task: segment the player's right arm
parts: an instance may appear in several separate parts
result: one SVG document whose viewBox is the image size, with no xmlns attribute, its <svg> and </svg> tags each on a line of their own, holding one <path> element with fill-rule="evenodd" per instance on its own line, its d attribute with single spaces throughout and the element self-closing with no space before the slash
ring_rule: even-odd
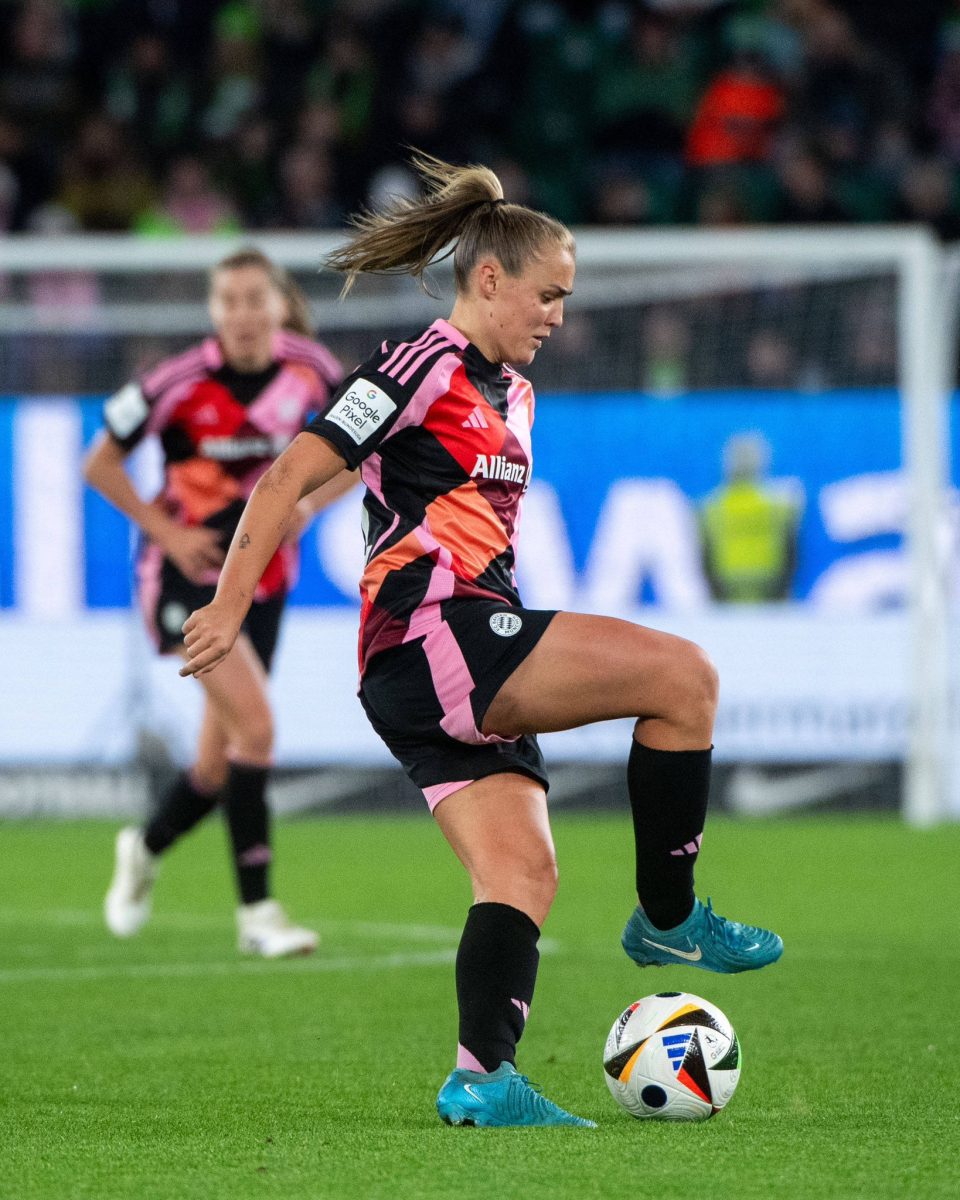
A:
<svg viewBox="0 0 960 1200">
<path fill-rule="evenodd" d="M 202 674 L 214 668 L 232 648 L 253 598 L 257 583 L 288 529 L 298 502 L 337 476 L 346 466 L 344 459 L 328 440 L 310 433 L 301 433 L 273 463 L 254 488 L 232 540 L 212 602 L 193 613 L 184 626 L 187 662 L 180 671 L 181 676 Z"/>
<path fill-rule="evenodd" d="M 89 485 L 137 525 L 148 538 L 159 546 L 185 576 L 194 582 L 200 582 L 207 570 L 221 566 L 223 556 L 217 531 L 201 526 L 186 527 L 171 519 L 158 505 L 143 500 L 136 490 L 124 466 L 129 451 L 110 432 L 104 431 L 94 442 L 83 463 L 83 475 Z"/>
</svg>

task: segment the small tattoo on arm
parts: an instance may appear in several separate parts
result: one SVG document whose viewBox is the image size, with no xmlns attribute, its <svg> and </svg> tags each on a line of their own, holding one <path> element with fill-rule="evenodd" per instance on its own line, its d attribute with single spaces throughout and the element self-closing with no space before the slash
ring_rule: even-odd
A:
<svg viewBox="0 0 960 1200">
<path fill-rule="evenodd" d="M 250 543 L 249 535 L 245 533 L 241 537 L 238 544 L 238 549 L 242 550 L 248 547 Z"/>
</svg>

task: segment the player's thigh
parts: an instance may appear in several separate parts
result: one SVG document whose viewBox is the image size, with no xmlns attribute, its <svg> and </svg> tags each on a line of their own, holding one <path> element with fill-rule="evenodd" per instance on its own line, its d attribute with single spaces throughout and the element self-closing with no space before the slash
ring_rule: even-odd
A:
<svg viewBox="0 0 960 1200">
<path fill-rule="evenodd" d="M 214 670 L 199 677 L 199 682 L 204 689 L 209 709 L 228 736 L 235 730 L 271 724 L 271 714 L 265 670 L 247 635 L 241 632 L 230 651 Z"/>
<path fill-rule="evenodd" d="M 677 714 L 712 709 L 716 705 L 717 683 L 716 672 L 704 652 L 689 640 L 614 618 L 558 612 L 532 651 L 505 682 L 484 714 L 483 733 L 510 736 L 568 729 L 596 721 L 624 717 L 643 719 L 668 719 Z"/>
</svg>

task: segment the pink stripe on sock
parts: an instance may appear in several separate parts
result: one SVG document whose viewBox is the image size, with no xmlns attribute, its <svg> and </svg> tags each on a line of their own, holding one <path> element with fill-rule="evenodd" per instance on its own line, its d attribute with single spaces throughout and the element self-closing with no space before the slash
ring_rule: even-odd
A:
<svg viewBox="0 0 960 1200">
<path fill-rule="evenodd" d="M 529 1013 L 529 1004 L 515 998 L 511 998 L 511 1003 L 517 1007 L 523 1016 L 525 1021 L 527 1020 Z"/>
<path fill-rule="evenodd" d="M 270 847 L 264 844 L 256 844 L 239 855 L 237 860 L 239 865 L 243 867 L 248 867 L 264 865 L 268 864 L 271 860 L 271 852 Z"/>
<path fill-rule="evenodd" d="M 464 1047 L 458 1043 L 456 1065 L 458 1069 L 465 1069 L 476 1072 L 485 1074 L 489 1073 L 483 1065 Z"/>
<path fill-rule="evenodd" d="M 671 851 L 671 856 L 691 856 L 698 853 L 702 840 L 703 834 L 701 833 L 695 840 L 688 843 L 682 847 Z"/>
</svg>

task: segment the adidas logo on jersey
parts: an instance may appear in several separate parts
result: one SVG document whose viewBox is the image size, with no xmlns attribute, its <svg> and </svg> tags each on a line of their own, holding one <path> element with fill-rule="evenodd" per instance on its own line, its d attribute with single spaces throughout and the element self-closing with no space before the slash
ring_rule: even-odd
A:
<svg viewBox="0 0 960 1200">
<path fill-rule="evenodd" d="M 220 423 L 221 416 L 215 405 L 211 403 L 207 403 L 198 410 L 192 414 L 192 419 L 194 424 L 199 425 L 216 425 Z"/>
<path fill-rule="evenodd" d="M 484 429 L 489 428 L 488 422 L 485 418 L 481 408 L 478 404 L 472 411 L 466 420 L 461 423 L 463 428 L 471 428 Z"/>
<path fill-rule="evenodd" d="M 477 455 L 475 465 L 471 473 L 471 478 L 481 478 L 518 483 L 526 487 L 527 465 L 512 462 L 502 455 Z"/>
</svg>

